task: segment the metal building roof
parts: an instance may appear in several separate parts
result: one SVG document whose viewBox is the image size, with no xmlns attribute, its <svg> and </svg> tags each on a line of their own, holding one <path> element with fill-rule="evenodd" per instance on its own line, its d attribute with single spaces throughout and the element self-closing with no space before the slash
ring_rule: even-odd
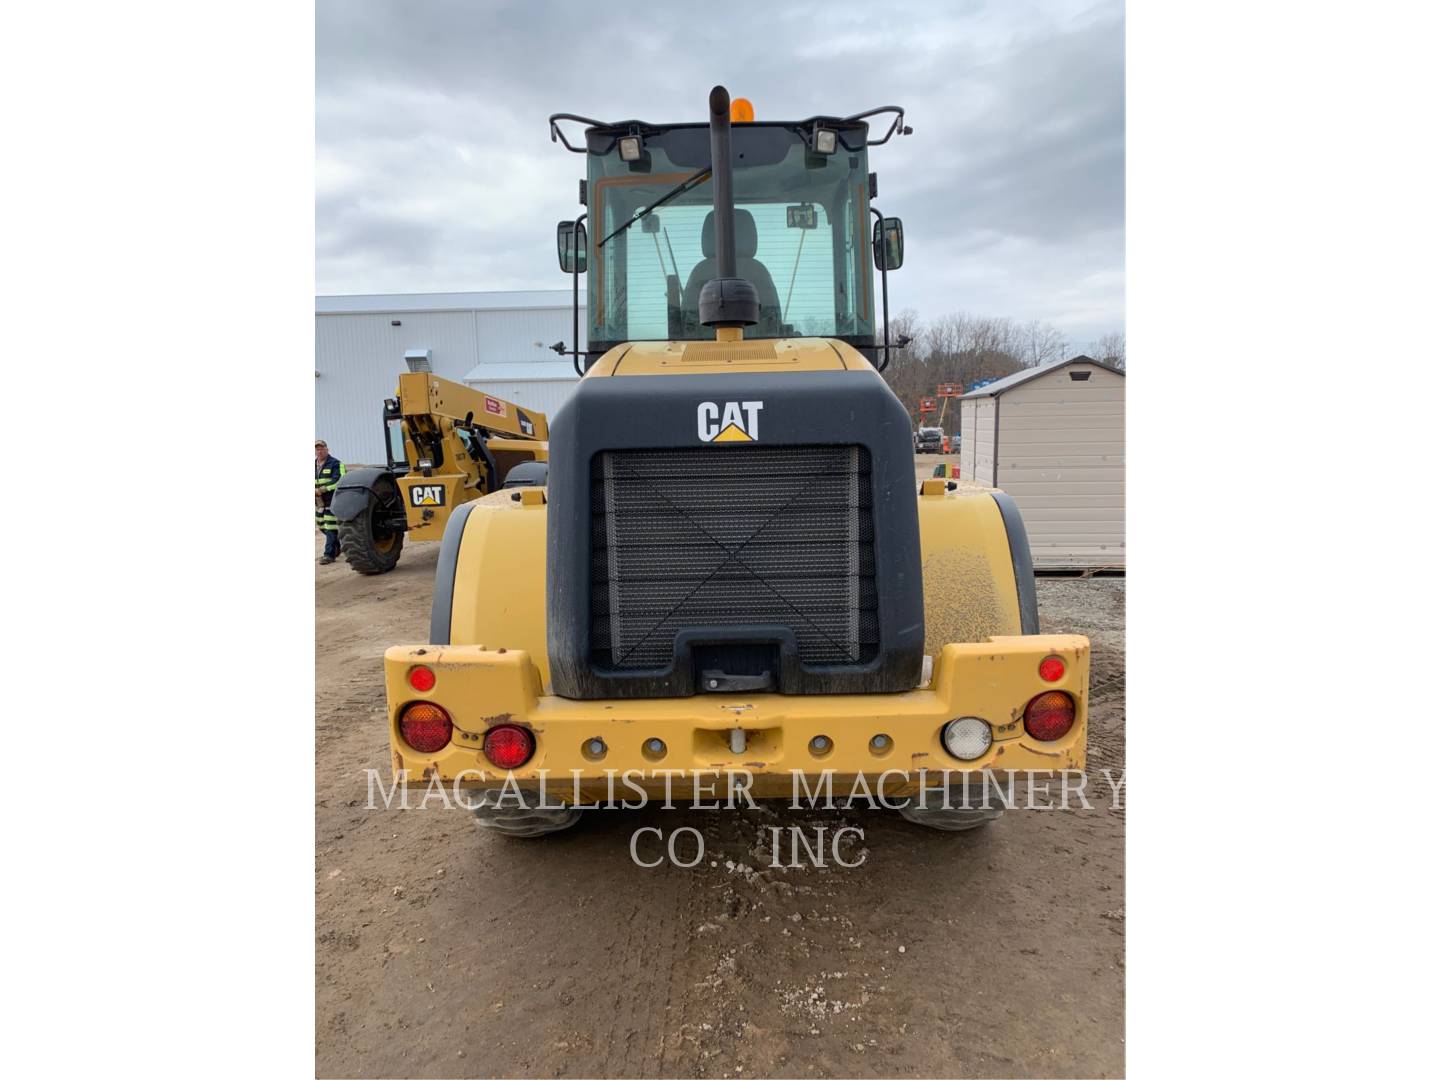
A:
<svg viewBox="0 0 1440 1080">
<path fill-rule="evenodd" d="M 962 398 L 996 397 L 1008 390 L 1046 374 L 1074 363 L 1085 363 L 1124 376 L 1124 370 L 1083 355 L 1050 362 L 1021 370 L 1010 375 L 979 387 L 963 395 Z"/>
<path fill-rule="evenodd" d="M 508 381 L 523 381 L 580 380 L 570 360 L 528 360 L 517 362 L 487 362 L 476 365 L 463 377 L 465 383 Z"/>
<path fill-rule="evenodd" d="M 569 289 L 541 290 L 397 294 L 377 294 L 316 296 L 316 314 L 380 314 L 408 312 L 463 311 L 571 308 L 573 292 Z M 585 295 L 582 289 L 580 300 L 582 311 L 585 306 Z"/>
</svg>

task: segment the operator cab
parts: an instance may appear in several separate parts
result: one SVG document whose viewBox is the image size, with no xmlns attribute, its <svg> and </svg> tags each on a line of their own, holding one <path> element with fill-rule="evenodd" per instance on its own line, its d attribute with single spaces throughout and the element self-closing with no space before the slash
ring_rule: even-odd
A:
<svg viewBox="0 0 1440 1080">
<path fill-rule="evenodd" d="M 733 122 L 730 130 L 733 183 L 735 275 L 755 288 L 760 319 L 742 332 L 745 340 L 802 337 L 838 338 L 864 351 L 874 362 L 887 346 L 876 338 L 884 323 L 870 262 L 883 272 L 898 268 L 903 257 L 903 235 L 898 218 L 871 221 L 876 181 L 868 166 L 868 148 L 907 132 L 900 109 L 887 107 L 848 118 L 821 117 L 797 122 Z M 714 329 L 703 324 L 701 298 L 706 283 L 720 277 L 708 124 L 659 125 L 638 121 L 606 123 L 564 113 L 551 117 L 552 135 L 588 160 L 581 192 L 588 213 L 578 222 L 561 222 L 558 235 L 561 267 L 568 273 L 587 272 L 587 362 L 624 342 L 714 340 Z M 867 117 L 891 111 L 896 115 L 882 139 L 870 140 Z M 571 145 L 558 126 L 559 119 L 586 123 L 584 146 Z"/>
</svg>

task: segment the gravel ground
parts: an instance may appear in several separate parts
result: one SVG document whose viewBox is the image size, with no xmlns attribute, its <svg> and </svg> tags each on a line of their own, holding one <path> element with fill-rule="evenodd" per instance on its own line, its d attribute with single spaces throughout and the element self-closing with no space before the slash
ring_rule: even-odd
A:
<svg viewBox="0 0 1440 1080">
<path fill-rule="evenodd" d="M 425 640 L 437 544 L 416 544 L 388 576 L 364 579 L 341 563 L 317 568 L 316 1065 L 319 1076 L 906 1076 L 1118 1076 L 1124 1064 L 1124 817 L 1102 784 L 1093 810 L 1012 811 L 988 828 L 958 835 L 925 831 L 881 810 L 793 811 L 783 804 L 747 811 L 642 810 L 591 813 L 577 829 L 540 841 L 514 841 L 478 831 L 462 809 L 367 810 L 366 768 L 389 775 L 380 656 L 386 645 Z M 1041 630 L 1088 633 L 1093 644 L 1089 772 L 1124 767 L 1124 579 L 1041 579 Z M 782 824 L 864 829 L 845 849 L 859 868 L 770 869 L 767 827 Z M 701 830 L 707 857 L 693 869 L 636 867 L 628 855 L 631 833 L 644 825 L 672 830 L 685 824 Z"/>
</svg>

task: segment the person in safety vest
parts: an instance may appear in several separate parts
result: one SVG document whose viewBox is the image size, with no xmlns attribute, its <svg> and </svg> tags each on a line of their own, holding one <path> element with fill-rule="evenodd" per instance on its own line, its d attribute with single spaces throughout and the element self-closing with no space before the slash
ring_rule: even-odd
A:
<svg viewBox="0 0 1440 1080">
<path fill-rule="evenodd" d="M 324 552 L 319 561 L 322 565 L 335 562 L 340 553 L 337 521 L 330 509 L 333 494 L 346 470 L 344 464 L 330 454 L 325 440 L 317 439 L 315 443 L 316 464 L 315 471 L 315 512 L 317 528 L 325 538 Z"/>
</svg>

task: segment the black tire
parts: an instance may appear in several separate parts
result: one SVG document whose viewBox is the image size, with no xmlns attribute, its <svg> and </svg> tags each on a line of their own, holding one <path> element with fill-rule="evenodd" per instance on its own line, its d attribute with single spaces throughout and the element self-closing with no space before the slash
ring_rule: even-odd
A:
<svg viewBox="0 0 1440 1080">
<path fill-rule="evenodd" d="M 951 832 L 961 832 L 988 826 L 1003 813 L 1003 809 L 979 810 L 952 809 L 948 810 L 908 806 L 898 811 L 900 816 L 911 823 L 940 831 Z"/>
<path fill-rule="evenodd" d="M 573 827 L 581 820 L 581 811 L 573 808 L 540 810 L 508 807 L 504 808 L 481 809 L 473 811 L 477 825 L 484 829 L 514 839 L 533 839 L 555 834 Z"/>
<path fill-rule="evenodd" d="M 967 790 L 962 786 L 952 785 L 946 790 L 929 789 L 921 796 L 911 797 L 899 811 L 900 816 L 911 823 L 946 832 L 961 832 L 986 826 L 1001 816 L 1006 808 L 1003 797 L 987 783 L 982 780 L 981 791 Z"/>
<path fill-rule="evenodd" d="M 503 802 L 507 793 L 504 789 L 488 789 L 476 792 L 467 792 L 462 804 L 470 809 L 477 823 L 482 829 L 517 839 L 531 839 L 553 834 L 571 828 L 580 822 L 582 811 L 573 807 L 541 807 L 496 805 Z"/>
<path fill-rule="evenodd" d="M 388 572 L 397 565 L 403 547 L 404 532 L 382 527 L 379 523 L 383 518 L 381 503 L 375 492 L 371 491 L 366 509 L 352 520 L 339 522 L 338 530 L 342 554 L 352 569 L 362 574 L 371 575 Z"/>
</svg>

